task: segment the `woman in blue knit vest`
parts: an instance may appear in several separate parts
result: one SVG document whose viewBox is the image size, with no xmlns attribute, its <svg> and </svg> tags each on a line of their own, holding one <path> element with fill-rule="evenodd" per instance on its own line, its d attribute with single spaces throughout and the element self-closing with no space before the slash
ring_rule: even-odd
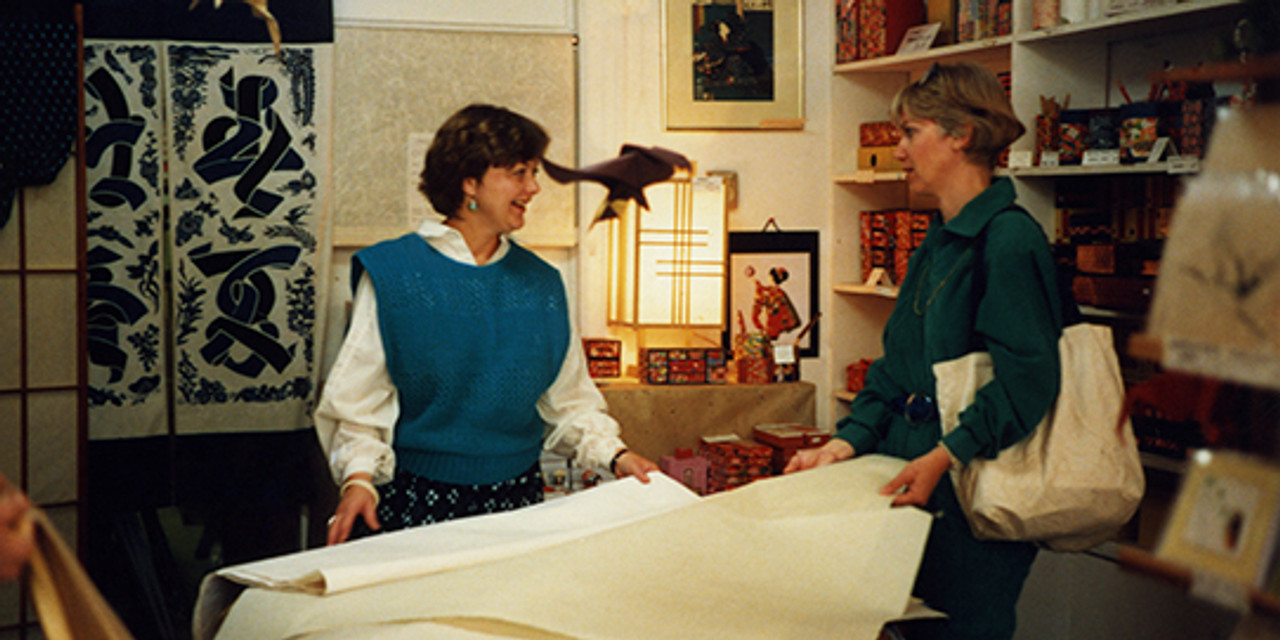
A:
<svg viewBox="0 0 1280 640">
<path fill-rule="evenodd" d="M 510 510 L 540 502 L 544 493 L 539 458 L 543 447 L 573 457 L 581 466 L 607 467 L 619 477 L 633 475 L 645 483 L 656 464 L 626 448 L 602 396 L 588 375 L 580 341 L 573 334 L 560 272 L 506 236 L 523 227 L 527 206 L 540 189 L 535 176 L 550 139 L 538 124 L 506 108 L 472 104 L 450 117 L 440 128 L 427 152 L 420 188 L 444 221 L 426 220 L 416 232 L 357 251 L 352 262 L 353 308 L 348 334 L 331 371 L 315 417 L 318 434 L 336 481 L 341 482 L 340 501 L 328 526 L 328 545 L 375 530 L 394 530 L 467 516 Z"/>
</svg>

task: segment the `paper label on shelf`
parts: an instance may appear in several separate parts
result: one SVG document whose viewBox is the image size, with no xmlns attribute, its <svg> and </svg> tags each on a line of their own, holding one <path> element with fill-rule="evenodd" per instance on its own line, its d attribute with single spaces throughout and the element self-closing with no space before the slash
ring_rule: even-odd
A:
<svg viewBox="0 0 1280 640">
<path fill-rule="evenodd" d="M 1193 156 L 1171 156 L 1169 159 L 1169 167 L 1168 172 L 1171 174 L 1180 174 L 1195 173 L 1199 171 L 1200 167 L 1200 158 Z"/>
<path fill-rule="evenodd" d="M 1155 141 L 1146 161 L 1149 164 L 1157 164 L 1166 152 L 1171 149 L 1171 142 L 1169 137 L 1160 137 Z"/>
<path fill-rule="evenodd" d="M 773 346 L 773 355 L 775 364 L 794 364 L 796 361 L 794 345 L 790 345 L 778 344 Z"/>
<path fill-rule="evenodd" d="M 1059 152 L 1053 151 L 1046 151 L 1041 154 L 1039 166 L 1044 167 L 1059 167 Z"/>
<path fill-rule="evenodd" d="M 1027 150 L 1010 151 L 1008 163 L 1009 168 L 1026 168 L 1032 166 L 1032 152 Z"/>
<path fill-rule="evenodd" d="M 1222 577 L 1207 571 L 1192 569 L 1190 592 L 1192 596 L 1217 604 L 1231 610 L 1245 613 L 1250 610 L 1249 588 L 1242 583 Z"/>
<path fill-rule="evenodd" d="M 854 175 L 854 181 L 860 183 L 871 183 L 875 181 L 875 171 L 872 169 L 858 169 Z"/>
<path fill-rule="evenodd" d="M 1091 149 L 1084 152 L 1082 159 L 1082 165 L 1087 166 L 1116 165 L 1120 163 L 1120 153 L 1118 149 Z"/>
</svg>

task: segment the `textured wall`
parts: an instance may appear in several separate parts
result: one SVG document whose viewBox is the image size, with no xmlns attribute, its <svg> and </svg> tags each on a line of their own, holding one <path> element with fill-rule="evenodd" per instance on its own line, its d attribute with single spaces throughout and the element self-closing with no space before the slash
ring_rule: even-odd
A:
<svg viewBox="0 0 1280 640">
<path fill-rule="evenodd" d="M 552 136 L 548 157 L 564 165 L 576 162 L 576 83 L 572 37 L 567 35 L 492 33 L 351 27 L 335 30 L 334 154 L 334 238 L 337 245 L 360 245 L 414 229 L 421 213 L 410 213 L 410 207 L 423 207 L 425 198 L 412 189 L 422 162 L 418 152 L 446 117 L 471 102 L 487 102 L 513 109 L 541 123 Z M 534 200 L 526 228 L 518 237 L 530 246 L 572 246 L 575 241 L 574 190 L 543 178 L 543 192 Z"/>
</svg>

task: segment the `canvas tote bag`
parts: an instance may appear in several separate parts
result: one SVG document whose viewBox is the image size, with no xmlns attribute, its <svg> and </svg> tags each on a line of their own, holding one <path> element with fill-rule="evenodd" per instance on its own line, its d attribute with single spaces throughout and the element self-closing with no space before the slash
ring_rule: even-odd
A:
<svg viewBox="0 0 1280 640">
<path fill-rule="evenodd" d="M 1116 426 L 1126 397 L 1109 326 L 1081 323 L 1066 328 L 1059 342 L 1062 376 L 1059 396 L 1040 424 L 1026 439 L 1001 451 L 996 459 L 975 458 L 963 468 L 950 471 L 957 494 L 976 538 L 1033 541 L 1055 551 L 1082 551 L 1105 541 L 1132 517 L 1145 491 L 1145 480 L 1130 420 L 1126 418 L 1120 430 Z M 976 352 L 932 366 L 937 382 L 937 402 L 944 435 L 957 427 L 959 412 L 971 404 L 978 389 L 994 378 L 992 360 L 987 352 Z"/>
<path fill-rule="evenodd" d="M 129 631 L 116 615 L 91 581 L 75 555 L 59 535 L 42 510 L 33 508 L 27 513 L 34 527 L 36 549 L 31 559 L 29 576 L 32 599 L 45 637 L 49 640 L 134 640 Z"/>
</svg>

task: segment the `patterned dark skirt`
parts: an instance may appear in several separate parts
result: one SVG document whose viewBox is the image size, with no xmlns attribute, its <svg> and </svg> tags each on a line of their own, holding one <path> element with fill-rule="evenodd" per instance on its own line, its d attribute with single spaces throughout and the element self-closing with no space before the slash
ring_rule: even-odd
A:
<svg viewBox="0 0 1280 640">
<path fill-rule="evenodd" d="M 471 516 L 508 511 L 543 502 L 544 485 L 539 463 L 535 463 L 531 468 L 516 477 L 494 484 L 464 485 L 433 481 L 402 470 L 398 471 L 391 482 L 378 487 L 380 498 L 377 515 L 382 528 L 378 531 L 371 531 L 362 518 L 356 517 L 350 539 Z"/>
</svg>

